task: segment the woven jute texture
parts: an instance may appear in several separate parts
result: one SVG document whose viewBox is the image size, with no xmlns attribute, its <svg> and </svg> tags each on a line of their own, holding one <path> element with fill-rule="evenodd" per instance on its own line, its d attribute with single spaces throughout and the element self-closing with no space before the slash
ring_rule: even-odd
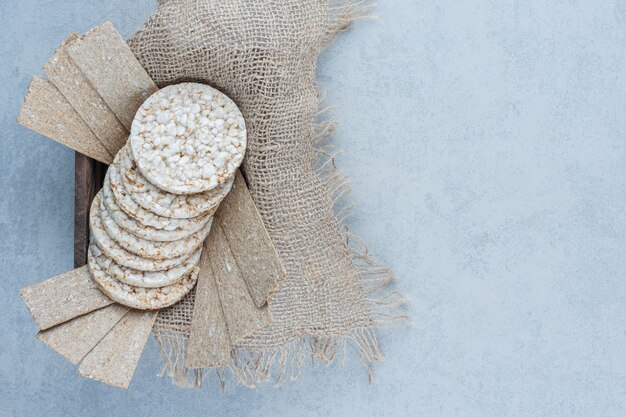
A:
<svg viewBox="0 0 626 417">
<path fill-rule="evenodd" d="M 376 299 L 375 290 L 385 287 L 392 277 L 391 271 L 372 262 L 362 244 L 357 244 L 342 222 L 352 209 L 341 201 L 348 187 L 347 180 L 335 170 L 332 154 L 325 142 L 336 124 L 320 115 L 321 96 L 315 78 L 316 63 L 320 54 L 353 20 L 364 16 L 369 10 L 359 3 L 330 4 L 320 0 L 161 0 L 157 11 L 129 41 L 130 47 L 154 81 L 160 86 L 186 81 L 207 83 L 224 92 L 236 102 L 245 117 L 248 130 L 248 146 L 243 168 L 251 193 L 287 273 L 287 278 L 269 302 L 272 324 L 235 343 L 229 366 L 216 372 L 222 380 L 229 372 L 238 383 L 253 386 L 260 381 L 295 376 L 303 364 L 312 360 L 329 363 L 350 344 L 356 347 L 362 361 L 369 371 L 371 362 L 382 358 L 374 330 L 378 325 L 404 319 L 392 312 L 402 301 L 395 291 Z M 180 303 L 160 313 L 153 329 L 165 360 L 165 370 L 181 385 L 200 385 L 206 369 L 187 369 L 186 347 L 191 325 L 194 297 L 193 293 Z"/>
</svg>

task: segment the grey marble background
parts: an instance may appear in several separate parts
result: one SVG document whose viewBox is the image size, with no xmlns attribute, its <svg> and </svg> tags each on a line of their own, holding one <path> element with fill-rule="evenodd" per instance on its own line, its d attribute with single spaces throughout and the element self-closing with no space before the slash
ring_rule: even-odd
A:
<svg viewBox="0 0 626 417">
<path fill-rule="evenodd" d="M 626 272 L 626 197 L 626 5 L 623 1 L 562 0 L 385 0 L 378 5 L 376 21 L 358 23 L 354 31 L 341 37 L 322 59 L 318 76 L 341 126 L 334 142 L 344 150 L 337 163 L 353 179 L 352 199 L 360 206 L 351 228 L 365 239 L 378 260 L 396 269 L 399 287 L 413 300 L 408 307 L 414 326 L 407 330 L 382 330 L 379 337 L 387 360 L 375 366 L 376 382 L 370 385 L 357 360 L 306 370 L 299 380 L 275 388 L 269 383 L 255 390 L 230 385 L 223 396 L 214 384 L 199 392 L 176 389 L 167 378 L 157 378 L 161 366 L 156 344 L 150 340 L 128 392 L 78 377 L 73 367 L 34 338 L 35 326 L 18 294 L 19 288 L 72 268 L 73 152 L 14 124 L 29 80 L 71 30 L 81 32 L 109 19 L 128 37 L 154 9 L 153 0 L 103 1 L 0 0 L 0 416 L 352 416 L 626 416 Z"/>
</svg>

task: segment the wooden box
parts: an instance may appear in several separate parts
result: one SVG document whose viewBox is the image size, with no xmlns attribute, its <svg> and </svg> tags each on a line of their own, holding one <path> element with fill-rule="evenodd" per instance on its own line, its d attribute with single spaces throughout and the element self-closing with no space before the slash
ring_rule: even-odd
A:
<svg viewBox="0 0 626 417">
<path fill-rule="evenodd" d="M 108 166 L 80 153 L 75 152 L 75 193 L 74 224 L 74 267 L 77 268 L 87 264 L 87 254 L 89 242 L 89 210 L 93 199 L 102 186 L 105 174 Z"/>
</svg>

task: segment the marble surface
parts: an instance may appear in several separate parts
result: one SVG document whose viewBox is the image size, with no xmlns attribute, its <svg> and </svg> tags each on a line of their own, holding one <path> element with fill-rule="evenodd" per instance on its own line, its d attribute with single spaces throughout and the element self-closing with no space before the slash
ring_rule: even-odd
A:
<svg viewBox="0 0 626 417">
<path fill-rule="evenodd" d="M 230 385 L 223 396 L 213 383 L 201 391 L 180 390 L 159 376 L 160 362 L 157 345 L 150 340 L 128 392 L 78 377 L 75 368 L 34 338 L 35 326 L 18 294 L 19 288 L 72 268 L 73 152 L 16 125 L 16 116 L 30 79 L 70 31 L 82 32 L 108 19 L 128 37 L 154 9 L 153 1 L 0 0 L 0 290 L 0 416 L 138 416 L 142 415 L 219 416 L 622 416 L 626 414 L 626 365 L 624 319 L 626 312 L 626 167 L 626 3 L 618 1 L 386 0 L 377 5 L 376 20 L 360 22 L 322 57 L 318 76 L 341 127 L 333 141 L 344 150 L 337 165 L 352 177 L 352 198 L 359 207 L 350 226 L 368 242 L 374 257 L 397 270 L 397 284 L 412 301 L 407 308 L 414 325 L 408 330 L 387 329 L 378 333 L 387 360 L 375 366 L 376 381 L 371 384 L 353 356 L 344 366 L 314 367 L 277 388 L 268 383 L 255 390 Z"/>
</svg>

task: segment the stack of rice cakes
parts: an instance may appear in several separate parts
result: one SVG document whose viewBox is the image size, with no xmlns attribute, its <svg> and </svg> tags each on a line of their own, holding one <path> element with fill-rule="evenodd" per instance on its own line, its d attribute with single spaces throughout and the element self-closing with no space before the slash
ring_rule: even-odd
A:
<svg viewBox="0 0 626 417">
<path fill-rule="evenodd" d="M 196 283 L 203 242 L 209 233 L 215 211 L 232 186 L 235 173 L 243 159 L 246 143 L 246 131 L 244 119 L 236 105 L 227 96 L 208 86 L 195 83 L 183 83 L 163 88 L 147 99 L 139 109 L 133 122 L 129 141 L 117 154 L 106 175 L 103 187 L 92 203 L 90 214 L 91 243 L 89 248 L 88 263 L 93 279 L 106 295 L 119 303 L 138 309 L 158 309 L 172 305 L 184 297 Z"/>
</svg>

